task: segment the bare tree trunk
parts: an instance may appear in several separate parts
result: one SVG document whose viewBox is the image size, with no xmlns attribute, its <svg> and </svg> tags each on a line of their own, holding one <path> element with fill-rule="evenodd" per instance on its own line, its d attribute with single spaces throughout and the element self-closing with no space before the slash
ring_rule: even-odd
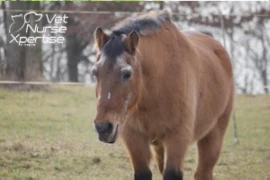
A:
<svg viewBox="0 0 270 180">
<path fill-rule="evenodd" d="M 258 70 L 261 78 L 262 83 L 264 87 L 263 88 L 265 94 L 269 94 L 268 83 L 268 68 L 267 70 L 268 66 L 267 51 L 267 46 L 265 42 L 264 33 L 267 36 L 264 31 L 264 28 L 262 26 L 259 28 L 260 32 L 260 36 L 258 38 L 261 42 L 263 48 L 262 53 L 262 55 L 258 66 Z"/>
<path fill-rule="evenodd" d="M 261 70 L 261 74 L 260 72 L 262 80 L 262 81 L 264 88 L 263 88 L 265 93 L 268 94 L 269 94 L 268 83 L 268 70 L 267 72 L 268 68 L 267 70 L 268 66 L 267 55 L 267 50 L 266 48 L 268 47 L 263 46 L 263 57 L 262 55 L 263 66 Z M 264 41 L 263 39 L 262 37 L 262 41 Z"/>
<path fill-rule="evenodd" d="M 72 82 L 78 82 L 78 68 L 79 58 L 81 55 L 81 51 L 77 48 L 79 48 L 79 45 L 76 40 L 77 39 L 72 36 L 67 36 L 66 40 L 67 42 L 67 47 L 66 45 L 67 50 L 68 66 L 68 71 L 69 81 Z"/>
<path fill-rule="evenodd" d="M 36 44 L 37 45 L 33 46 L 27 47 L 25 65 L 24 80 L 43 80 L 43 76 L 42 71 L 43 73 L 42 60 L 42 41 L 37 39 Z M 29 9 L 40 10 L 40 3 L 38 2 L 34 2 L 28 5 L 31 8 Z M 30 17 L 31 19 L 30 24 L 31 22 L 31 26 L 34 26 L 36 23 L 39 28 L 42 28 L 42 21 L 36 22 L 34 22 L 34 17 L 32 14 Z M 33 33 L 31 30 L 28 36 L 32 36 L 35 37 L 39 34 Z"/>
<path fill-rule="evenodd" d="M 69 62 L 68 66 L 69 80 L 71 82 L 78 82 L 78 69 L 76 64 L 71 64 L 73 63 L 70 64 Z"/>
<path fill-rule="evenodd" d="M 20 37 L 25 36 L 23 37 L 36 36 L 32 32 L 26 33 L 25 27 L 16 33 L 22 26 L 24 22 L 23 15 L 21 18 L 17 18 L 14 24 L 10 16 L 14 15 L 25 14 L 25 12 L 17 13 L 19 12 L 9 12 L 4 16 L 5 20 L 5 31 L 7 39 L 6 46 L 6 58 L 7 66 L 5 70 L 5 75 L 4 79 L 15 80 L 38 80 L 42 79 L 42 49 L 40 40 L 37 41 L 36 45 L 31 47 L 27 46 L 21 46 L 17 43 L 13 39 L 12 35 L 16 37 L 19 34 Z M 17 1 L 18 2 L 9 2 L 9 9 L 23 9 L 21 10 L 40 9 L 40 3 L 33 3 Z M 12 23 L 13 23 L 12 28 L 10 28 Z M 43 26 L 40 23 L 39 26 Z"/>
<path fill-rule="evenodd" d="M 9 29 L 12 23 L 11 15 L 20 14 L 18 13 L 11 13 L 11 12 L 6 14 L 5 24 L 6 36 L 7 37 L 6 52 L 7 66 L 6 68 L 5 79 L 16 80 L 23 80 L 24 78 L 25 61 L 26 53 L 25 55 L 26 49 L 27 48 L 23 46 L 19 46 L 16 42 L 12 43 L 9 42 L 13 39 L 10 33 L 9 34 Z M 21 18 L 13 25 L 11 31 L 13 35 L 16 36 L 18 33 L 22 36 L 26 36 L 26 35 L 25 31 L 23 31 L 15 33 L 12 32 L 14 29 L 14 31 L 18 29 L 22 26 L 23 22 L 23 18 Z M 27 4 L 23 2 L 10 2 L 9 7 L 11 9 L 27 9 Z"/>
<path fill-rule="evenodd" d="M 159 3 L 159 9 L 162 10 L 164 9 L 164 3 L 165 2 L 161 1 Z"/>
</svg>

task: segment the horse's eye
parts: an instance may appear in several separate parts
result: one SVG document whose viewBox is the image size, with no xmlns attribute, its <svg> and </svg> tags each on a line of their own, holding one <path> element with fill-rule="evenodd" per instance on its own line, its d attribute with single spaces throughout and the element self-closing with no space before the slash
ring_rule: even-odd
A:
<svg viewBox="0 0 270 180">
<path fill-rule="evenodd" d="M 97 68 L 94 66 L 91 70 L 92 75 L 96 77 L 97 75 Z"/>
<path fill-rule="evenodd" d="M 121 71 L 121 78 L 123 82 L 125 82 L 129 80 L 131 78 L 132 74 L 132 68 L 130 67 L 126 67 L 128 68 L 123 68 Z"/>
</svg>

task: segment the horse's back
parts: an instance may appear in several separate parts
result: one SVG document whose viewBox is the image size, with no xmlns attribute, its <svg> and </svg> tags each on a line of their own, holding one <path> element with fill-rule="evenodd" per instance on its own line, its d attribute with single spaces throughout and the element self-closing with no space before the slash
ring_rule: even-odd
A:
<svg viewBox="0 0 270 180">
<path fill-rule="evenodd" d="M 202 66 L 201 70 L 206 72 L 209 76 L 210 79 L 217 78 L 216 81 L 221 80 L 218 78 L 225 78 L 227 82 L 228 81 L 232 82 L 233 74 L 232 64 L 231 63 L 230 58 L 226 50 L 221 44 L 221 43 L 216 40 L 212 37 L 207 34 L 202 33 L 198 32 L 185 32 L 184 34 L 191 43 L 198 55 L 198 63 L 202 64 Z M 221 85 L 218 81 L 215 85 Z"/>
<path fill-rule="evenodd" d="M 204 54 L 208 56 L 212 56 L 214 60 L 214 62 L 213 63 L 217 65 L 222 65 L 222 66 L 227 73 L 228 77 L 232 77 L 233 73 L 232 71 L 232 67 L 229 56 L 225 48 L 216 40 L 208 33 L 203 32 L 185 31 L 183 33 L 188 39 L 196 49 L 200 55 Z M 210 59 L 205 58 L 201 58 L 202 61 L 207 61 Z M 221 61 L 217 62 L 217 60 L 218 59 Z"/>
</svg>

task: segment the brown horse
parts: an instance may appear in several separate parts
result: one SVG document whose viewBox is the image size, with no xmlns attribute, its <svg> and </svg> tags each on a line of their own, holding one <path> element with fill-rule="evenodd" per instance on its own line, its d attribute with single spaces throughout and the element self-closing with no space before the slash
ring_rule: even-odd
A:
<svg viewBox="0 0 270 180">
<path fill-rule="evenodd" d="M 224 135 L 228 125 L 233 106 L 234 92 L 234 84 L 232 68 L 228 54 L 221 44 L 209 36 L 201 33 L 183 33 L 178 31 L 177 27 L 173 24 L 167 11 L 153 12 L 132 19 L 128 19 L 117 25 L 112 30 L 108 35 L 100 28 L 96 29 L 95 35 L 98 52 L 97 60 L 92 70 L 97 79 L 96 95 L 98 99 L 97 108 L 97 114 L 94 121 L 95 128 L 101 141 L 108 143 L 114 143 L 119 133 L 130 154 L 133 165 L 135 180 L 152 180 L 152 174 L 149 167 L 151 156 L 150 146 L 153 146 L 159 170 L 163 175 L 163 180 L 178 180 L 183 179 L 183 167 L 184 157 L 187 149 L 192 143 L 197 142 L 199 156 L 197 169 L 195 175 L 195 180 L 213 180 L 213 169 L 219 157 Z"/>
</svg>

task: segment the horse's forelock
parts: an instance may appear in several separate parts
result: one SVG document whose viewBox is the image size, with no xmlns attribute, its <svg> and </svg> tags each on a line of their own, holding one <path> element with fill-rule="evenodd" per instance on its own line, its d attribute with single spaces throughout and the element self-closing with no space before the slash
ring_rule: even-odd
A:
<svg viewBox="0 0 270 180">
<path fill-rule="evenodd" d="M 122 40 L 122 36 L 120 35 L 111 35 L 111 36 L 110 40 L 106 43 L 103 49 L 103 51 L 106 56 L 109 59 L 113 61 L 115 61 L 117 57 L 121 55 L 124 51 L 125 49 L 124 44 Z"/>
</svg>

